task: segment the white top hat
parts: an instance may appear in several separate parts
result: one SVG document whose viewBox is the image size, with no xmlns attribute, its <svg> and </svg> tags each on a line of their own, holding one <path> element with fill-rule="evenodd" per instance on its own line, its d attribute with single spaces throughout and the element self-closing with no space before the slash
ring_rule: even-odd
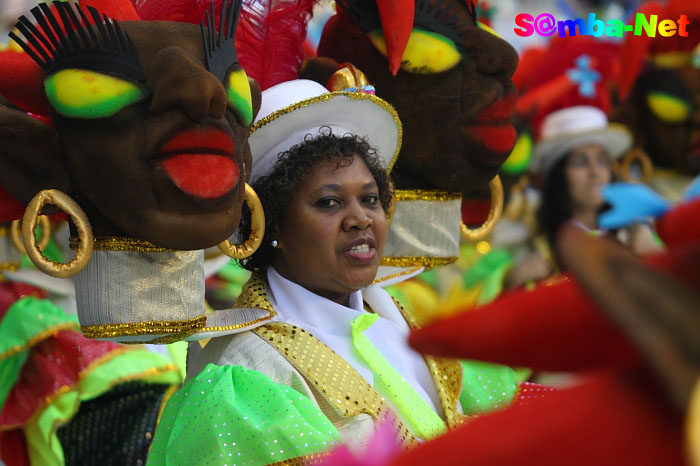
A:
<svg viewBox="0 0 700 466">
<path fill-rule="evenodd" d="M 375 95 L 357 92 L 329 92 L 325 87 L 311 80 L 295 80 L 278 84 L 262 92 L 262 104 L 249 139 L 253 163 L 249 184 L 269 173 L 278 159 L 279 154 L 304 141 L 306 135 L 316 136 L 320 127 L 330 127 L 333 134 L 341 136 L 348 133 L 366 138 L 369 145 L 375 149 L 382 165 L 390 172 L 400 151 L 402 136 L 402 127 L 398 115 L 391 105 Z"/>
<path fill-rule="evenodd" d="M 535 145 L 531 170 L 537 174 L 544 175 L 553 167 L 556 162 L 576 148 L 588 144 L 596 144 L 602 146 L 610 158 L 614 160 L 620 157 L 628 150 L 632 143 L 632 138 L 628 130 L 623 125 L 609 124 L 606 114 L 599 108 L 591 106 L 574 106 L 552 112 L 543 120 L 540 141 Z"/>
</svg>

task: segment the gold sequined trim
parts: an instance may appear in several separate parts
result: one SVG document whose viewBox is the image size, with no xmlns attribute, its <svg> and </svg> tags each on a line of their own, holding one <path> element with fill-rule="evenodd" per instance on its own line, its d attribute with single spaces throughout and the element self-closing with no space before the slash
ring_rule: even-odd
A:
<svg viewBox="0 0 700 466">
<path fill-rule="evenodd" d="M 398 134 L 398 141 L 396 149 L 386 169 L 387 173 L 391 171 L 396 161 L 402 145 L 403 133 L 402 124 L 396 111 L 389 103 L 374 95 L 357 92 L 338 91 L 324 94 L 296 103 L 276 111 L 255 123 L 252 127 L 250 132 L 251 136 L 257 130 L 284 115 L 299 109 L 313 104 L 330 100 L 337 96 L 345 96 L 354 100 L 367 100 L 371 101 L 389 113 L 397 126 Z"/>
<path fill-rule="evenodd" d="M 412 256 L 398 257 L 386 256 L 381 259 L 380 264 L 384 266 L 404 267 L 419 266 L 423 266 L 427 268 L 432 268 L 449 264 L 457 261 L 458 257 L 456 256 L 441 257 L 421 256 Z"/>
<path fill-rule="evenodd" d="M 323 463 L 326 457 L 327 457 L 331 454 L 328 451 L 323 453 L 319 453 L 306 455 L 281 461 L 273 463 L 268 464 L 267 466 L 308 466 L 317 465 Z"/>
<path fill-rule="evenodd" d="M 441 190 L 430 190 L 416 189 L 406 190 L 398 189 L 394 191 L 396 201 L 444 201 L 461 200 L 463 196 L 461 193 L 452 193 Z"/>
<path fill-rule="evenodd" d="M 147 241 L 134 238 L 122 237 L 94 237 L 93 250 L 112 251 L 156 252 L 175 252 L 176 250 L 159 247 Z M 71 236 L 69 239 L 69 245 L 71 249 L 76 250 L 79 244 L 79 238 Z"/>
<path fill-rule="evenodd" d="M 459 360 L 447 358 L 441 358 L 423 355 L 424 359 L 429 369 L 435 383 L 439 398 L 446 417 L 446 421 L 449 428 L 454 428 L 460 425 L 469 418 L 459 411 L 458 404 L 462 388 L 463 369 Z M 392 299 L 412 330 L 419 328 L 423 323 L 418 320 L 415 315 L 409 312 L 396 298 L 392 297 Z"/>
<path fill-rule="evenodd" d="M 182 334 L 193 333 L 206 325 L 206 314 L 195 318 L 179 321 L 152 321 L 112 324 L 108 324 L 85 326 L 81 326 L 81 330 L 86 337 L 91 338 L 111 338 L 121 336 L 169 334 L 177 333 Z"/>
<path fill-rule="evenodd" d="M 18 270 L 20 266 L 20 262 L 18 261 L 16 262 L 4 262 L 0 263 L 0 271 L 14 271 Z"/>
<path fill-rule="evenodd" d="M 375 279 L 370 285 L 374 285 L 380 283 L 396 278 L 414 273 L 421 269 L 423 266 L 419 264 L 418 266 L 402 271 Z"/>
<path fill-rule="evenodd" d="M 235 304 L 235 307 L 244 307 L 257 308 L 269 311 L 274 314 L 275 313 L 274 309 L 268 299 L 266 294 L 267 280 L 265 276 L 261 273 L 256 273 L 252 274 L 244 286 Z"/>
<path fill-rule="evenodd" d="M 14 346 L 8 349 L 0 355 L 0 361 L 5 359 L 19 352 L 31 347 L 48 338 L 60 332 L 70 330 L 78 330 L 79 326 L 77 323 L 61 323 L 63 324 L 56 325 L 37 334 L 22 344 Z"/>
</svg>

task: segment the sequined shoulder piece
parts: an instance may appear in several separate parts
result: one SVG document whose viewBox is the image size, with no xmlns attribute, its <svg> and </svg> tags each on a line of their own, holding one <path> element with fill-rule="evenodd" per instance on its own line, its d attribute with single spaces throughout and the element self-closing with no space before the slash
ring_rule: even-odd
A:
<svg viewBox="0 0 700 466">
<path fill-rule="evenodd" d="M 447 422 L 449 428 L 453 428 L 465 422 L 469 418 L 461 413 L 458 407 L 458 403 L 462 388 L 462 367 L 458 359 L 444 358 L 429 356 L 423 356 L 426 362 L 433 378 Z M 406 320 L 412 330 L 420 327 L 423 324 L 395 298 L 392 297 L 397 307 Z"/>
<path fill-rule="evenodd" d="M 263 274 L 256 272 L 251 275 L 251 276 L 244 286 L 239 297 L 236 301 L 235 308 L 258 308 L 268 310 L 274 315 L 276 313 L 267 297 L 266 292 L 267 280 Z"/>
</svg>

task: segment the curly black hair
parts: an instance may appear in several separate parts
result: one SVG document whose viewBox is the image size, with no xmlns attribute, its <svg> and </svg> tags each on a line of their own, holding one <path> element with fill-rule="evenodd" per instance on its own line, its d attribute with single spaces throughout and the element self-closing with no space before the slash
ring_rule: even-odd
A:
<svg viewBox="0 0 700 466">
<path fill-rule="evenodd" d="M 309 174 L 321 163 L 331 160 L 337 160 L 337 168 L 351 165 L 354 155 L 363 160 L 377 184 L 380 202 L 385 212 L 389 212 L 393 197 L 393 192 L 389 176 L 383 167 L 374 148 L 362 137 L 350 134 L 334 135 L 330 127 L 321 127 L 317 135 L 307 134 L 302 142 L 281 153 L 271 172 L 255 181 L 252 186 L 260 198 L 265 214 L 265 233 L 261 246 L 253 255 L 238 262 L 246 269 L 252 271 L 264 270 L 273 261 L 274 249 L 271 245 L 273 230 L 281 224 L 290 202 Z M 239 243 L 250 237 L 251 219 L 249 208 L 245 204 L 238 231 Z"/>
</svg>

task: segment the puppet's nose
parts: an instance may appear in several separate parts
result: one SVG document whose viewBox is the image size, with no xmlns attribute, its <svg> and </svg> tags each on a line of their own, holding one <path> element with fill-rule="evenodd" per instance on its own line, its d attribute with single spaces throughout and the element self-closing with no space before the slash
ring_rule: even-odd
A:
<svg viewBox="0 0 700 466">
<path fill-rule="evenodd" d="M 220 81 L 180 47 L 171 46 L 160 51 L 153 58 L 152 69 L 153 97 L 150 110 L 155 113 L 176 109 L 184 110 L 188 118 L 196 122 L 200 122 L 208 116 L 219 119 L 223 117 L 226 109 L 226 94 L 223 86 Z"/>
</svg>

